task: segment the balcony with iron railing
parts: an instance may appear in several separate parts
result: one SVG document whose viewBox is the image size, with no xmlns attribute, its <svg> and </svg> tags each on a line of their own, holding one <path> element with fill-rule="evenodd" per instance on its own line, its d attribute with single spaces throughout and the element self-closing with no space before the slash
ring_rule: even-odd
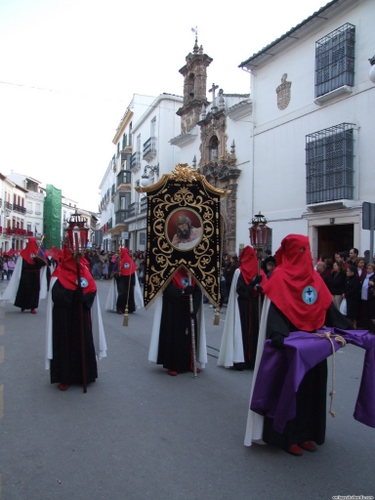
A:
<svg viewBox="0 0 375 500">
<path fill-rule="evenodd" d="M 147 196 L 143 196 L 145 197 L 141 198 L 140 205 L 140 213 L 142 214 L 147 212 Z"/>
<path fill-rule="evenodd" d="M 156 146 L 156 137 L 150 137 L 143 145 L 143 158 L 144 160 L 149 161 L 155 158 L 157 153 Z"/>
<path fill-rule="evenodd" d="M 4 208 L 9 210 L 13 210 L 13 205 L 9 202 L 5 201 L 4 204 Z"/>
<path fill-rule="evenodd" d="M 26 213 L 26 208 L 20 205 L 14 204 L 13 205 L 13 211 L 24 214 Z"/>
<path fill-rule="evenodd" d="M 121 170 L 123 171 L 120 171 L 116 178 L 116 189 L 123 185 L 129 186 L 130 189 L 131 185 L 131 172 L 125 170 Z"/>
<path fill-rule="evenodd" d="M 128 217 L 130 218 L 134 217 L 139 214 L 139 204 L 136 202 L 134 202 L 129 205 L 129 213 Z"/>
<path fill-rule="evenodd" d="M 120 210 L 115 213 L 115 224 L 125 224 L 125 221 L 130 217 L 129 212 L 130 214 L 130 210 L 128 209 L 122 209 L 124 210 Z"/>
<path fill-rule="evenodd" d="M 138 170 L 141 166 L 141 154 L 140 152 L 136 152 L 132 154 L 131 161 L 131 169 Z"/>
</svg>

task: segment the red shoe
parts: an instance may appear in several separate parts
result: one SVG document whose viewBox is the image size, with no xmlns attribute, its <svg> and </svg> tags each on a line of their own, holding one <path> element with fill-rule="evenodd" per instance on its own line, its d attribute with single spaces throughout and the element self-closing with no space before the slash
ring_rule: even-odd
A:
<svg viewBox="0 0 375 500">
<path fill-rule="evenodd" d="M 299 443 L 298 446 L 304 450 L 307 451 L 312 452 L 316 451 L 316 448 L 314 444 L 308 441 L 304 441 L 306 442 Z"/>
<path fill-rule="evenodd" d="M 118 314 L 123 314 L 123 312 L 122 311 L 118 311 Z"/>
<path fill-rule="evenodd" d="M 172 370 L 168 370 L 168 374 L 171 376 L 177 376 L 177 371 Z"/>
<path fill-rule="evenodd" d="M 36 310 L 35 309 L 31 309 L 31 314 L 36 314 Z"/>
<path fill-rule="evenodd" d="M 69 385 L 64 384 L 60 383 L 58 386 L 58 389 L 61 391 L 66 391 L 69 387 Z"/>
<path fill-rule="evenodd" d="M 301 448 L 296 444 L 294 445 L 292 445 L 286 448 L 285 449 L 286 452 L 292 455 L 297 456 L 301 456 L 303 453 Z"/>
</svg>

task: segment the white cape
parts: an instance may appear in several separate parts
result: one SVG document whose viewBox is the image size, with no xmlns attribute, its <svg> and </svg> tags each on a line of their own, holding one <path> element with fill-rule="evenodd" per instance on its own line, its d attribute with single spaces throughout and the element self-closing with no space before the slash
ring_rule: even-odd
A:
<svg viewBox="0 0 375 500">
<path fill-rule="evenodd" d="M 249 406 L 244 443 L 247 446 L 251 446 L 253 442 L 259 442 L 259 444 L 264 444 L 262 440 L 264 417 L 250 410 L 250 406 L 257 377 L 260 363 L 263 354 L 264 346 L 266 339 L 266 329 L 269 310 L 271 303 L 270 299 L 266 296 L 264 297 L 259 333 L 258 345 L 251 389 Z"/>
<path fill-rule="evenodd" d="M 232 366 L 236 363 L 244 362 L 243 345 L 240 316 L 237 298 L 238 296 L 236 290 L 237 282 L 241 272 L 239 268 L 237 268 L 233 276 L 227 307 L 227 311 L 223 331 L 221 342 L 220 351 L 217 364 L 219 366 L 223 366 L 228 368 Z"/>
<path fill-rule="evenodd" d="M 93 305 L 91 309 L 93 338 L 96 355 L 99 360 L 106 357 L 107 346 L 104 328 L 102 318 L 99 297 L 97 292 Z M 46 345 L 45 368 L 46 370 L 50 369 L 50 360 L 53 359 L 52 328 L 52 323 L 53 303 L 51 290 L 57 279 L 56 277 L 51 277 L 50 288 L 48 295 L 47 310 L 46 335 Z"/>
<path fill-rule="evenodd" d="M 12 302 L 14 304 L 17 294 L 21 277 L 22 269 L 23 257 L 18 257 L 15 268 L 10 281 L 5 291 L 0 299 L 6 301 Z M 40 284 L 39 299 L 45 299 L 47 296 L 47 266 L 43 266 L 40 270 Z"/>
<path fill-rule="evenodd" d="M 105 305 L 105 311 L 113 311 L 117 312 L 116 306 L 118 295 L 117 288 L 117 284 L 115 278 L 111 278 L 111 280 L 107 297 Z M 142 291 L 137 274 L 135 272 L 135 277 L 134 296 L 135 306 L 136 310 L 140 309 L 144 307 L 144 303 Z"/>
<path fill-rule="evenodd" d="M 161 315 L 162 313 L 162 304 L 163 298 L 161 294 L 155 301 L 155 309 L 150 344 L 149 348 L 148 359 L 150 362 L 157 363 L 159 339 Z M 206 340 L 205 321 L 203 301 L 197 315 L 198 331 L 198 335 L 195 337 L 199 339 L 196 344 L 197 362 L 200 364 L 199 368 L 205 368 L 205 364 L 207 363 L 207 349 Z"/>
</svg>

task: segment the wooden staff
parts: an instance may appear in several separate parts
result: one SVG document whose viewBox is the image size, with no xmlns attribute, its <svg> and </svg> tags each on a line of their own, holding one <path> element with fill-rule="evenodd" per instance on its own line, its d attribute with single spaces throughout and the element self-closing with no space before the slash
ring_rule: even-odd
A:
<svg viewBox="0 0 375 500">
<path fill-rule="evenodd" d="M 193 294 L 190 294 L 189 297 L 190 312 L 191 326 L 191 339 L 193 355 L 193 370 L 194 378 L 197 378 L 197 370 L 196 351 L 195 330 L 194 308 L 193 301 Z M 192 280 L 191 275 L 192 274 L 188 273 L 189 286 L 192 286 Z"/>
<path fill-rule="evenodd" d="M 85 347 L 84 328 L 83 306 L 82 299 L 83 291 L 81 286 L 80 265 L 80 255 L 79 253 L 76 254 L 77 274 L 79 296 L 79 313 L 80 325 L 81 347 L 81 354 L 82 372 L 82 376 L 83 392 L 86 393 L 87 391 L 86 363 Z"/>
</svg>

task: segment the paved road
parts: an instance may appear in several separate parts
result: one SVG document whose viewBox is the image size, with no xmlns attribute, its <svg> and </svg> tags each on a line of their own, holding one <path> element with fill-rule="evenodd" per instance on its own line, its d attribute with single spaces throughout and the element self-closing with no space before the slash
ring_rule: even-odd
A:
<svg viewBox="0 0 375 500">
<path fill-rule="evenodd" d="M 326 443 L 314 453 L 306 453 L 301 457 L 293 457 L 274 447 L 244 447 L 243 443 L 252 371 L 238 372 L 216 367 L 216 358 L 210 357 L 207 368 L 195 380 L 191 373 L 170 377 L 162 368 L 146 361 L 153 313 L 152 309 L 131 315 L 128 327 L 122 327 L 122 317 L 113 313 L 103 312 L 108 346 L 108 357 L 99 363 L 99 378 L 84 395 L 80 387 L 72 387 L 64 393 L 49 383 L 49 374 L 44 368 L 46 302 L 42 301 L 36 315 L 21 312 L 11 305 L 0 302 L 0 500 L 132 500 L 269 499 L 330 499 L 336 495 L 374 495 L 375 431 L 355 421 L 352 416 L 363 362 L 363 350 L 350 346 L 340 350 L 336 358 L 336 394 L 334 406 L 337 415 L 334 419 L 328 414 Z M 215 355 L 220 343 L 225 311 L 220 326 L 213 326 L 213 310 L 205 306 L 209 351 Z M 109 283 L 98 282 L 99 295 L 103 307 Z"/>
</svg>

